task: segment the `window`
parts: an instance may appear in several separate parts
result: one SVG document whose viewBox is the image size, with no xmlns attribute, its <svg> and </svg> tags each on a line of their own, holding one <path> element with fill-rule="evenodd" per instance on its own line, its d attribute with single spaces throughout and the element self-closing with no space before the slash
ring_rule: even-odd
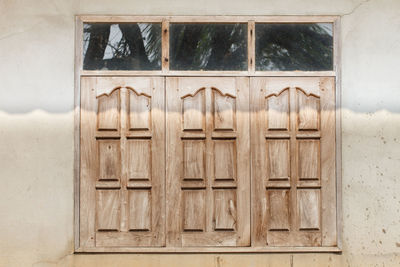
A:
<svg viewBox="0 0 400 267">
<path fill-rule="evenodd" d="M 340 251 L 340 238 L 337 221 L 339 196 L 336 185 L 340 180 L 337 170 L 340 123 L 336 120 L 338 104 L 336 36 L 337 17 L 114 17 L 82 16 L 77 19 L 78 43 L 77 108 L 77 139 L 80 148 L 76 151 L 77 173 L 77 229 L 76 252 L 207 252 Z"/>
</svg>

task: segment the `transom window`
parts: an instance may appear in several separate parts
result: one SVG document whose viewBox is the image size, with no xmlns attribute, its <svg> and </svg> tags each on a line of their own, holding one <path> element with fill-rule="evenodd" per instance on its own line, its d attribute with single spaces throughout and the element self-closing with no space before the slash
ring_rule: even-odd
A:
<svg viewBox="0 0 400 267">
<path fill-rule="evenodd" d="M 235 23 L 223 20 L 218 22 L 190 22 L 176 18 L 169 21 L 168 18 L 154 18 L 152 22 L 143 22 L 135 23 L 115 20 L 115 22 L 83 22 L 82 64 L 83 70 L 96 70 L 159 71 L 163 70 L 180 71 L 255 71 L 259 72 L 268 71 L 334 71 L 334 39 L 333 30 L 335 21 L 331 17 L 321 18 L 320 22 L 303 17 L 299 22 L 286 22 L 282 19 L 269 22 L 261 21 L 251 21 L 240 18 Z"/>
</svg>

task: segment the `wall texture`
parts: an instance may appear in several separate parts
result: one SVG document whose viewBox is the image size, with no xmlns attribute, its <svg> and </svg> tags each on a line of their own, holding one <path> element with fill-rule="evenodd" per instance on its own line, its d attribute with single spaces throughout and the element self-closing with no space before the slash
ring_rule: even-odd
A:
<svg viewBox="0 0 400 267">
<path fill-rule="evenodd" d="M 400 0 L 283 0 L 279 1 L 265 0 L 230 1 L 216 0 L 177 0 L 173 1 L 151 0 L 116 0 L 112 1 L 98 0 L 0 0 L 0 215 L 0 266 L 139 266 L 148 267 L 171 266 L 255 267 L 262 266 L 296 267 L 305 266 L 400 266 L 400 181 L 400 102 L 400 77 L 399 73 L 400 45 Z M 73 255 L 73 170 L 74 28 L 75 14 L 202 15 L 314 15 L 329 14 L 342 16 L 342 85 L 343 169 L 343 254 L 265 254 L 145 255 L 125 254 Z"/>
</svg>

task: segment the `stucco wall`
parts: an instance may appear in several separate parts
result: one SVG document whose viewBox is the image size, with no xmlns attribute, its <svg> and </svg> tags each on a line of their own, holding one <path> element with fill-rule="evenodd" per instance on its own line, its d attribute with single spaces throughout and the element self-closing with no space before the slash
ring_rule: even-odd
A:
<svg viewBox="0 0 400 267">
<path fill-rule="evenodd" d="M 151 0 L 142 1 L 136 0 L 69 0 L 0 0 L 0 242 L 0 266 L 141 266 L 145 267 L 174 266 L 256 267 L 261 266 L 400 266 L 400 127 L 400 0 L 277 0 L 228 0 L 177 0 L 173 1 Z M 327 14 L 342 15 L 342 25 L 343 155 L 343 255 L 315 254 L 163 255 L 133 255 L 125 254 L 109 255 L 73 255 L 73 167 L 74 31 L 74 18 L 76 14 L 203 15 L 284 15 L 316 15 Z"/>
</svg>

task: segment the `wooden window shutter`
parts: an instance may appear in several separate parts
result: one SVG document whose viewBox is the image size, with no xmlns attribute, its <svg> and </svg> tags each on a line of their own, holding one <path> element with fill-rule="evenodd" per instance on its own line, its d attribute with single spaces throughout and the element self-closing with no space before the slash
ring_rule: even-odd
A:
<svg viewBox="0 0 400 267">
<path fill-rule="evenodd" d="M 248 111 L 249 99 L 249 81 L 247 77 L 217 77 L 166 77 L 167 105 L 167 246 L 177 247 L 232 246 L 250 246 L 250 173 L 249 158 L 250 154 L 249 131 L 249 115 Z"/>
<path fill-rule="evenodd" d="M 336 206 L 335 77 L 81 77 L 80 222 L 80 245 L 84 251 L 165 251 L 169 252 L 190 251 L 268 251 L 274 247 L 335 247 L 337 243 Z"/>
<path fill-rule="evenodd" d="M 165 180 L 165 164 L 164 95 L 163 78 L 140 77 L 134 78 L 120 77 L 83 77 L 81 81 L 81 141 L 80 206 L 80 245 L 86 248 L 94 247 L 165 246 L 165 216 L 164 186 Z"/>
<path fill-rule="evenodd" d="M 336 185 L 335 162 L 335 86 L 333 77 L 269 77 L 253 77 L 251 81 L 251 97 L 250 104 L 252 113 L 251 117 L 252 163 L 252 222 L 252 246 L 336 246 Z"/>
</svg>

